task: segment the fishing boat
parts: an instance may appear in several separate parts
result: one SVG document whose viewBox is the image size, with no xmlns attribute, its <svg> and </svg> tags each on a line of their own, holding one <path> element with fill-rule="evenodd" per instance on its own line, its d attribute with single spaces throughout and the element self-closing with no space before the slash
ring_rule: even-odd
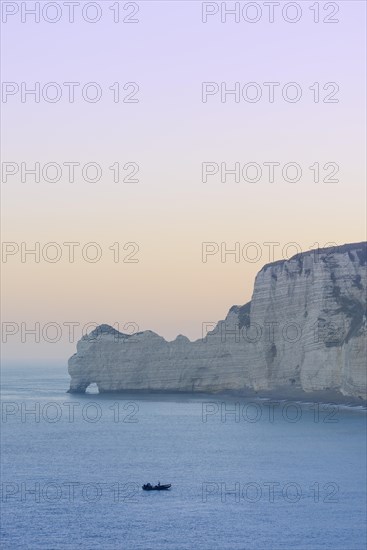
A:
<svg viewBox="0 0 367 550">
<path fill-rule="evenodd" d="M 142 489 L 146 491 L 157 490 L 167 490 L 171 488 L 171 484 L 160 484 L 160 482 L 158 482 L 158 484 L 153 486 L 149 483 L 143 485 L 142 488 Z"/>
</svg>

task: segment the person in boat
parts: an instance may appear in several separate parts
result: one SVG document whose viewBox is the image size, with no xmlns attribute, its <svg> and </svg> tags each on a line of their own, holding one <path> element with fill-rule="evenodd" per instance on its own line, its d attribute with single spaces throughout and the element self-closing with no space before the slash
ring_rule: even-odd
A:
<svg viewBox="0 0 367 550">
<path fill-rule="evenodd" d="M 158 481 L 158 488 L 160 485 L 160 481 Z"/>
</svg>

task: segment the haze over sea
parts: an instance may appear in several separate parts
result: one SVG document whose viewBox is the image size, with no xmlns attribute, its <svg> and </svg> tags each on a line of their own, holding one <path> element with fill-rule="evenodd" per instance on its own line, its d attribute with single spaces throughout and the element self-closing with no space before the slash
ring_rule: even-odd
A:
<svg viewBox="0 0 367 550">
<path fill-rule="evenodd" d="M 2 549 L 144 549 L 181 550 L 185 549 L 308 550 L 364 550 L 366 543 L 366 411 L 362 408 L 280 402 L 271 406 L 270 401 L 213 395 L 150 395 L 146 394 L 100 395 L 96 394 L 76 395 L 67 394 L 69 377 L 65 366 L 45 367 L 24 365 L 2 368 L 2 533 Z M 168 492 L 143 492 L 141 484 L 158 481 L 173 484 Z"/>
</svg>

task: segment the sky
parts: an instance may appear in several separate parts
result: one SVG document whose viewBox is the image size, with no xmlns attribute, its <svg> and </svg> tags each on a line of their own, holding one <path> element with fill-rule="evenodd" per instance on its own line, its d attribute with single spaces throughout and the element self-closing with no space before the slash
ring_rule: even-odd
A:
<svg viewBox="0 0 367 550">
<path fill-rule="evenodd" d="M 2 2 L 2 358 L 4 363 L 65 362 L 76 351 L 76 341 L 97 324 L 108 323 L 127 333 L 150 329 L 171 340 L 179 334 L 200 339 L 203 323 L 222 320 L 231 306 L 250 301 L 255 275 L 265 263 L 321 246 L 366 240 L 365 195 L 365 3 L 361 1 L 316 2 L 230 2 L 171 1 L 105 2 Z"/>
</svg>

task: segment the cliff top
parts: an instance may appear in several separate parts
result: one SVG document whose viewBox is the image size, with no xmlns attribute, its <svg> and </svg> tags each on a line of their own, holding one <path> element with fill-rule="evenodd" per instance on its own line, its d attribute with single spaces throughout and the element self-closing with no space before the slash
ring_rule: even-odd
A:
<svg viewBox="0 0 367 550">
<path fill-rule="evenodd" d="M 324 261 L 336 254 L 343 254 L 348 253 L 349 257 L 351 261 L 358 261 L 360 265 L 367 265 L 367 242 L 359 242 L 329 247 L 325 248 L 313 249 L 295 255 L 288 259 L 280 260 L 266 264 L 262 268 L 259 273 L 275 266 L 280 266 L 293 260 L 298 260 L 302 270 L 303 259 L 308 256 L 313 255 L 318 255 L 319 259 Z M 82 339 L 87 340 L 96 339 L 102 335 L 111 335 L 117 338 L 127 339 L 133 336 L 141 336 L 160 339 L 168 343 L 166 339 L 153 331 L 149 330 L 142 331 L 131 334 L 122 333 L 107 324 L 102 324 L 94 329 L 91 333 L 85 335 Z M 251 301 L 243 305 L 235 305 L 231 307 L 227 315 L 234 313 L 238 315 L 240 328 L 249 325 L 250 321 Z M 171 342 L 191 342 L 186 336 L 179 335 Z"/>
<path fill-rule="evenodd" d="M 289 261 L 296 260 L 301 261 L 306 257 L 312 255 L 317 255 L 324 261 L 328 256 L 332 256 L 335 254 L 343 254 L 348 253 L 351 260 L 354 261 L 358 260 L 361 265 L 367 265 L 367 242 L 361 242 L 357 243 L 352 243 L 316 249 L 312 249 L 301 253 L 298 253 L 288 259 L 284 259 L 275 261 L 264 265 L 260 271 L 265 271 L 269 268 L 282 265 Z"/>
</svg>

